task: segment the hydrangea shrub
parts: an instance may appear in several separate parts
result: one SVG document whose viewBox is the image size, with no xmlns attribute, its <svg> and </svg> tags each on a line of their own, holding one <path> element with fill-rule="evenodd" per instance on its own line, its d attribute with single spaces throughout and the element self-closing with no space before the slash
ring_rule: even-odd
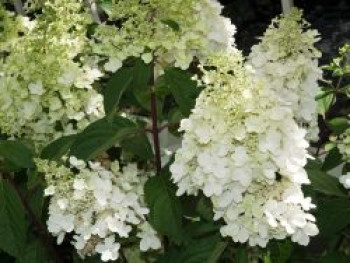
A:
<svg viewBox="0 0 350 263">
<path fill-rule="evenodd" d="M 348 236 L 350 212 L 349 191 L 349 112 L 333 114 L 332 109 L 349 97 L 349 86 L 344 83 L 350 73 L 347 45 L 340 52 L 340 57 L 324 68 L 340 79 L 334 82 L 325 80 L 319 61 L 321 55 L 315 46 L 320 37 L 297 9 L 274 20 L 246 58 L 234 44 L 235 25 L 221 14 L 223 7 L 215 0 L 90 0 L 30 0 L 21 5 L 21 1 L 0 1 L 0 164 L 0 262 L 7 262 L 154 262 L 158 263 L 241 262 L 312 262 L 329 262 L 330 257 L 346 263 L 349 259 Z M 308 252 L 308 247 L 314 239 L 327 247 L 317 254 Z M 326 136 L 318 126 L 327 126 Z"/>
</svg>

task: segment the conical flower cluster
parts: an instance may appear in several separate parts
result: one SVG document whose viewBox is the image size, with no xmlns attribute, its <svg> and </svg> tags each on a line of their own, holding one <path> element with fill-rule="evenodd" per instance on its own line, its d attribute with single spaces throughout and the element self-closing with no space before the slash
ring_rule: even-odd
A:
<svg viewBox="0 0 350 263">
<path fill-rule="evenodd" d="M 172 177 L 178 188 L 177 194 L 197 194 L 201 191 L 212 200 L 215 219 L 223 218 L 225 223 L 221 230 L 222 236 L 230 236 L 236 242 L 249 242 L 250 246 L 258 245 L 264 247 L 270 239 L 282 239 L 290 236 L 294 242 L 305 245 L 309 242 L 309 236 L 317 235 L 318 229 L 314 223 L 315 219 L 308 211 L 314 207 L 310 198 L 304 198 L 301 186 L 310 182 L 303 167 L 306 163 L 308 143 L 305 139 L 306 131 L 296 124 L 293 108 L 279 99 L 274 89 L 252 77 L 252 67 L 245 66 L 239 51 L 212 56 L 203 67 L 203 81 L 207 88 L 202 92 L 190 117 L 182 121 L 180 129 L 185 132 L 181 149 L 176 153 L 175 162 L 171 167 Z"/>
<path fill-rule="evenodd" d="M 302 17 L 302 12 L 294 8 L 291 14 L 274 19 L 262 38 L 260 43 L 254 46 L 247 62 L 255 69 L 254 77 L 263 82 L 276 92 L 278 100 L 285 104 L 289 103 L 298 124 L 306 128 L 308 132 L 307 139 L 318 139 L 317 106 L 315 99 L 319 92 L 318 82 L 322 77 L 322 71 L 318 65 L 318 59 L 321 55 L 314 45 L 319 39 L 319 33 L 315 30 L 311 30 L 309 24 Z"/>
</svg>

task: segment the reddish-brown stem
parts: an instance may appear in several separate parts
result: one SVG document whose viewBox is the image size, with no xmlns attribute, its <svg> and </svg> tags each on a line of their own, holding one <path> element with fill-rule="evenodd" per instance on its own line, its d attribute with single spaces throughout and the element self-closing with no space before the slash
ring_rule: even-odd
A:
<svg viewBox="0 0 350 263">
<path fill-rule="evenodd" d="M 11 176 L 5 175 L 7 174 L 1 174 L 2 178 L 6 180 L 11 186 L 15 191 L 19 197 L 24 208 L 27 214 L 31 221 L 35 226 L 37 228 L 40 239 L 43 244 L 49 251 L 54 259 L 56 263 L 61 263 L 64 261 L 60 259 L 59 253 L 55 250 L 55 249 L 50 240 L 50 238 L 45 226 L 42 223 L 37 217 L 31 207 L 27 199 L 20 189 L 14 181 Z"/>
<path fill-rule="evenodd" d="M 151 98 L 151 106 L 152 126 L 152 132 L 153 140 L 155 155 L 155 160 L 157 175 L 159 175 L 161 171 L 161 155 L 160 151 L 159 132 L 158 125 L 157 106 L 157 100 L 156 95 L 154 91 L 152 91 Z"/>
<path fill-rule="evenodd" d="M 162 167 L 161 160 L 161 154 L 159 136 L 158 120 L 157 107 L 157 97 L 155 89 L 155 81 L 154 66 L 154 62 L 153 60 L 150 80 L 151 96 L 151 105 L 152 131 L 153 143 L 155 155 L 155 159 L 156 171 L 157 175 L 160 175 L 161 171 L 161 165 Z"/>
</svg>

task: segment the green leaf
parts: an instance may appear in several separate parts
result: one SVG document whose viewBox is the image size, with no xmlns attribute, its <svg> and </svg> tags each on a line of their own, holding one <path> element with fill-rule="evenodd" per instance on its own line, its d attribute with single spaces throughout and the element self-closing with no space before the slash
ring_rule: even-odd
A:
<svg viewBox="0 0 350 263">
<path fill-rule="evenodd" d="M 45 188 L 43 184 L 38 184 L 35 188 L 31 189 L 30 188 L 30 193 L 28 196 L 28 202 L 33 211 L 37 217 L 37 218 L 41 218 L 43 213 L 44 199 L 44 190 Z"/>
<path fill-rule="evenodd" d="M 53 263 L 52 259 L 51 261 L 47 252 L 47 248 L 39 241 L 38 240 L 34 240 L 34 241 L 28 244 L 23 248 L 22 249 L 22 254 L 20 258 L 15 262 L 18 263 L 27 263 L 31 262 L 36 263 Z"/>
<path fill-rule="evenodd" d="M 1 249 L 10 255 L 18 259 L 22 254 L 26 241 L 27 224 L 25 218 L 25 212 L 23 206 L 19 197 L 15 191 L 12 186 L 10 186 L 6 180 L 0 180 L 0 249 Z"/>
<path fill-rule="evenodd" d="M 198 222 L 192 222 L 186 225 L 184 229 L 186 233 L 190 238 L 194 239 L 209 235 L 210 234 L 217 233 L 219 230 L 221 226 L 221 225 L 216 222 L 212 222 L 200 221 Z"/>
<path fill-rule="evenodd" d="M 198 203 L 197 202 L 196 210 L 199 214 L 201 216 L 206 220 L 210 221 L 212 220 L 214 216 L 213 209 L 211 201 L 207 197 L 203 196 L 202 196 Z"/>
<path fill-rule="evenodd" d="M 113 5 L 113 4 L 111 0 L 98 0 L 98 5 L 108 16 L 112 15 Z"/>
<path fill-rule="evenodd" d="M 248 262 L 248 257 L 247 248 L 243 246 L 242 246 L 235 248 L 235 262 L 240 263 L 248 263 L 249 261 Z"/>
<path fill-rule="evenodd" d="M 0 156 L 8 160 L 12 163 L 21 168 L 32 168 L 35 166 L 33 160 L 33 153 L 23 144 L 17 141 L 0 141 Z"/>
<path fill-rule="evenodd" d="M 218 242 L 213 250 L 209 256 L 209 258 L 204 262 L 209 263 L 214 263 L 219 262 L 219 260 L 222 254 L 225 250 L 228 244 L 229 243 L 225 242 L 219 241 L 221 242 Z"/>
<path fill-rule="evenodd" d="M 125 140 L 121 141 L 120 146 L 127 151 L 132 153 L 140 158 L 145 160 L 152 159 L 154 156 L 152 147 L 150 142 L 147 136 L 143 133 L 144 134 L 138 133 L 140 134 L 134 134 L 136 135 Z"/>
<path fill-rule="evenodd" d="M 151 101 L 152 87 L 150 86 L 152 74 L 152 64 L 145 64 L 141 59 L 136 61 L 134 68 L 134 77 L 133 81 L 132 86 L 133 95 L 139 105 L 144 109 L 151 112 Z M 163 112 L 165 94 L 160 91 L 164 88 L 161 85 L 162 76 L 157 79 L 155 85 L 155 89 L 157 101 L 157 111 L 159 120 L 162 116 L 162 110 Z"/>
<path fill-rule="evenodd" d="M 320 233 L 324 236 L 330 236 L 339 232 L 343 229 L 350 224 L 350 199 L 346 198 L 328 199 L 323 198 L 318 204 L 317 211 L 316 219 L 317 218 L 318 225 L 320 228 Z"/>
<path fill-rule="evenodd" d="M 97 156 L 110 148 L 120 141 L 132 136 L 138 132 L 138 128 L 136 124 L 126 118 L 120 117 L 116 117 L 111 120 L 105 118 L 97 121 L 88 126 L 82 133 L 78 135 L 74 143 L 71 148 L 70 155 L 76 156 L 78 158 L 84 160 L 89 160 Z"/>
<path fill-rule="evenodd" d="M 339 152 L 338 148 L 333 148 L 328 154 L 326 157 L 321 170 L 328 171 L 338 166 L 342 163 L 343 163 L 342 156 Z"/>
<path fill-rule="evenodd" d="M 346 196 L 337 179 L 331 176 L 325 172 L 320 170 L 312 169 L 306 169 L 312 186 L 314 189 L 327 195 L 332 195 L 342 197 Z"/>
<path fill-rule="evenodd" d="M 315 100 L 319 100 L 328 96 L 333 93 L 334 93 L 334 90 L 326 90 L 324 91 L 315 97 Z"/>
<path fill-rule="evenodd" d="M 146 262 L 142 257 L 142 255 L 140 249 L 137 247 L 129 247 L 131 248 L 127 248 L 123 249 L 124 255 L 126 259 L 126 262 L 135 263 L 146 263 Z"/>
<path fill-rule="evenodd" d="M 319 263 L 349 263 L 350 261 L 350 256 L 337 252 L 333 252 L 335 253 L 331 253 L 327 254 L 320 259 Z"/>
<path fill-rule="evenodd" d="M 144 63 L 143 60 L 139 59 L 135 63 L 133 70 L 133 75 L 134 75 L 132 83 L 132 87 L 133 93 L 138 103 L 144 108 L 148 110 L 150 110 L 150 108 L 151 88 L 149 86 L 150 80 L 152 73 L 152 66 L 153 65 Z"/>
<path fill-rule="evenodd" d="M 220 258 L 228 243 L 221 241 L 220 234 L 217 233 L 214 235 L 195 240 L 186 246 L 179 247 L 175 248 L 173 247 L 168 250 L 165 254 L 161 256 L 157 259 L 156 263 L 203 263 L 214 263 L 219 262 L 219 258 Z"/>
<path fill-rule="evenodd" d="M 175 31 L 179 31 L 180 29 L 180 27 L 178 23 L 173 20 L 169 19 L 165 19 L 167 20 L 161 20 L 161 22 L 173 29 Z"/>
<path fill-rule="evenodd" d="M 104 106 L 106 114 L 109 114 L 115 112 L 118 105 L 121 97 L 127 88 L 130 87 L 133 79 L 133 69 L 131 68 L 122 68 L 115 73 L 114 73 L 110 80 L 109 80 L 105 89 L 103 93 L 104 97 Z"/>
<path fill-rule="evenodd" d="M 170 239 L 179 244 L 183 241 L 183 237 L 184 235 L 182 225 L 182 209 L 180 201 L 176 196 L 176 191 L 175 186 L 171 183 L 170 178 L 170 173 L 167 171 L 163 171 L 161 175 L 153 177 L 148 180 L 145 185 L 145 200 L 150 210 L 149 218 L 150 222 L 155 229 L 160 233 L 169 237 Z"/>
<path fill-rule="evenodd" d="M 269 245 L 268 249 L 270 253 L 271 262 L 276 263 L 286 263 L 290 257 L 292 252 L 292 246 L 290 240 L 286 240 L 282 241 L 271 241 Z"/>
<path fill-rule="evenodd" d="M 325 116 L 328 111 L 333 104 L 335 100 L 335 95 L 333 94 L 329 94 L 326 96 L 324 96 L 317 100 L 318 113 L 324 117 L 325 119 Z"/>
<path fill-rule="evenodd" d="M 167 68 L 165 72 L 164 78 L 172 93 L 176 102 L 179 106 L 182 113 L 187 117 L 191 112 L 195 105 L 196 98 L 198 97 L 200 91 L 195 81 L 191 79 L 191 74 L 185 71 L 175 68 Z"/>
<path fill-rule="evenodd" d="M 69 151 L 70 148 L 73 144 L 77 136 L 75 135 L 71 135 L 69 136 L 65 136 L 58 139 L 54 141 L 44 148 L 41 153 L 41 158 L 44 159 L 54 160 L 58 160 Z"/>
<path fill-rule="evenodd" d="M 185 263 L 214 262 L 220 257 L 226 246 L 226 243 L 220 241 L 220 235 L 216 234 L 208 237 L 195 240 L 192 244 L 189 244 L 186 248 L 183 254 L 181 262 Z"/>
<path fill-rule="evenodd" d="M 272 262 L 270 254 L 268 251 L 266 254 L 265 252 L 262 256 L 263 263 L 273 263 L 273 260 Z"/>
<path fill-rule="evenodd" d="M 339 118 L 335 118 L 329 121 L 328 120 L 328 125 L 331 130 L 336 134 L 339 135 L 343 133 L 344 131 L 350 127 L 350 123 L 348 119 L 344 117 L 337 117 Z"/>
</svg>

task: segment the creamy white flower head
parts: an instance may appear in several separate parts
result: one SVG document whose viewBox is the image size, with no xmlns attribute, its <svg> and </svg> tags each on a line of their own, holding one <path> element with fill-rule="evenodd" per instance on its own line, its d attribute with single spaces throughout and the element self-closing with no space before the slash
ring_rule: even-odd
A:
<svg viewBox="0 0 350 263">
<path fill-rule="evenodd" d="M 138 1 L 120 0 L 118 1 L 112 1 L 108 14 L 110 20 L 116 20 L 121 23 L 119 28 L 105 24 L 97 26 L 95 36 L 96 42 L 92 45 L 95 53 L 100 54 L 105 63 L 104 67 L 106 71 L 116 72 L 121 66 L 124 60 L 130 57 L 141 57 L 145 63 L 150 63 L 154 58 L 160 73 L 165 66 L 175 66 L 186 70 L 195 57 L 202 61 L 211 53 L 218 51 L 223 51 L 230 50 L 234 44 L 233 36 L 235 32 L 235 27 L 231 24 L 230 20 L 221 16 L 222 7 L 217 0 L 183 0 L 179 1 L 161 0 L 153 0 L 147 1 L 140 5 Z"/>
<path fill-rule="evenodd" d="M 57 242 L 61 243 L 64 239 L 66 233 L 72 233 L 74 241 L 72 243 L 82 257 L 97 254 L 101 254 L 102 261 L 116 260 L 119 255 L 120 243 L 114 240 L 115 235 L 119 239 L 130 237 L 133 229 L 137 229 L 137 235 L 140 239 L 140 245 L 143 251 L 161 248 L 161 243 L 155 231 L 147 222 L 145 217 L 149 212 L 143 199 L 143 192 L 144 184 L 147 179 L 147 174 L 143 172 L 143 177 L 140 176 L 141 171 L 137 169 L 137 164 L 129 164 L 120 168 L 118 160 L 107 166 L 114 169 L 107 168 L 96 162 L 89 162 L 87 166 L 84 161 L 70 156 L 68 167 L 44 160 L 36 160 L 38 170 L 44 173 L 48 186 L 44 193 L 50 196 L 49 217 L 47 223 L 49 232 L 57 238 Z"/>
<path fill-rule="evenodd" d="M 91 21 L 83 0 L 72 1 L 68 0 L 57 0 L 53 1 L 41 1 L 42 12 L 38 13 L 33 21 L 21 16 L 16 17 L 1 8 L 0 13 L 2 24 L 5 28 L 0 37 L 0 53 L 6 51 L 6 59 L 0 60 L 0 91 L 2 95 L 0 101 L 0 127 L 2 132 L 13 137 L 19 137 L 32 141 L 37 150 L 41 149 L 46 143 L 64 135 L 72 134 L 82 130 L 91 122 L 103 116 L 103 106 L 101 102 L 101 96 L 93 87 L 93 83 L 101 78 L 102 74 L 98 68 L 98 60 L 94 59 L 89 48 L 89 40 L 87 36 L 88 25 Z M 73 126 L 71 120 L 79 120 L 79 125 Z"/>
<path fill-rule="evenodd" d="M 237 50 L 226 54 L 218 54 L 209 58 L 206 64 L 202 66 L 203 76 L 202 80 L 206 88 L 200 95 L 189 118 L 181 122 L 180 130 L 184 131 L 182 147 L 177 151 L 174 162 L 170 168 L 173 180 L 178 186 L 177 195 L 189 194 L 196 195 L 200 191 L 213 201 L 214 219 L 223 218 L 226 224 L 221 230 L 221 235 L 232 237 L 235 242 L 248 243 L 252 246 L 266 246 L 269 240 L 286 238 L 298 233 L 298 242 L 304 244 L 306 239 L 300 235 L 307 233 L 304 229 L 308 223 L 313 224 L 312 216 L 305 212 L 314 207 L 309 198 L 305 198 L 301 190 L 301 185 L 310 183 L 304 168 L 306 163 L 308 142 L 304 139 L 306 132 L 295 123 L 293 111 L 287 106 L 279 101 L 276 92 L 263 82 L 257 82 L 243 65 L 242 55 Z"/>
<path fill-rule="evenodd" d="M 315 98 L 319 91 L 318 80 L 322 79 L 322 71 L 318 66 L 318 60 L 321 54 L 314 45 L 319 39 L 317 30 L 310 30 L 310 26 L 302 17 L 302 12 L 294 8 L 291 13 L 275 19 L 273 21 L 261 39 L 260 43 L 252 47 L 252 51 L 247 62 L 253 71 L 252 75 L 259 82 L 265 82 L 271 89 L 275 90 L 278 99 L 284 104 L 289 106 L 293 112 L 298 123 L 299 124 L 306 127 L 308 131 L 308 139 L 314 139 L 318 138 L 317 109 Z"/>
</svg>

